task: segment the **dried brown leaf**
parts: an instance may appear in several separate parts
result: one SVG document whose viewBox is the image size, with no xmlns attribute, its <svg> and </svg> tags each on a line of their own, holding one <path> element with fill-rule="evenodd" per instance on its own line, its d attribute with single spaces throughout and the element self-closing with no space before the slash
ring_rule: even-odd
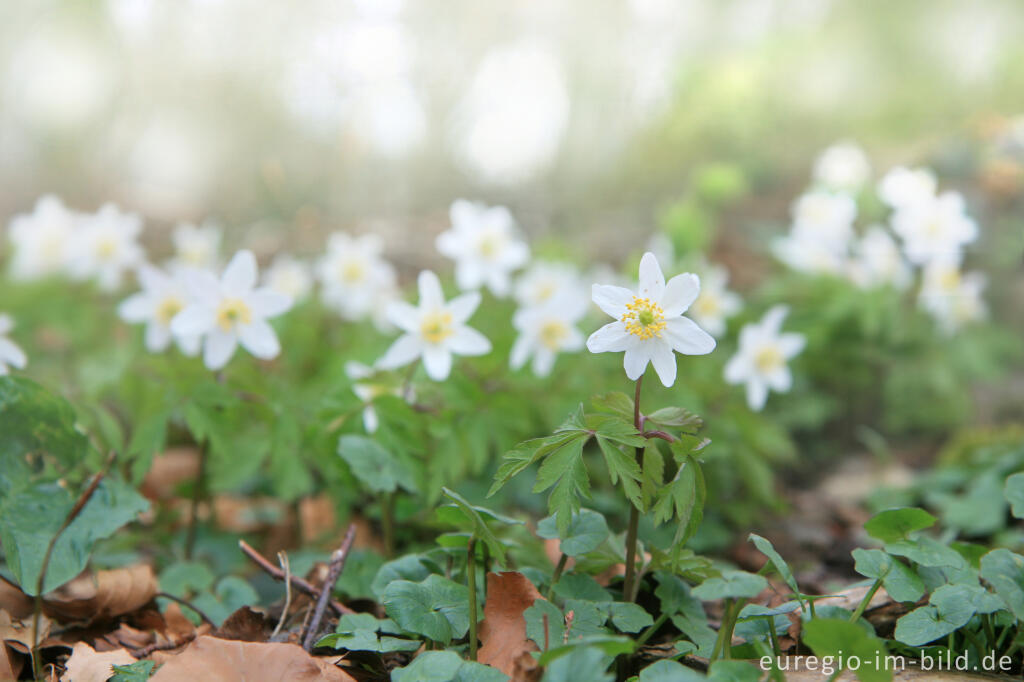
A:
<svg viewBox="0 0 1024 682">
<path fill-rule="evenodd" d="M 112 665 L 127 665 L 135 662 L 135 658 L 124 648 L 106 652 L 97 652 L 90 646 L 84 642 L 78 642 L 74 645 L 71 656 L 66 663 L 66 671 L 61 678 L 61 682 L 106 682 L 113 674 Z"/>
<path fill-rule="evenodd" d="M 33 613 L 33 600 L 28 596 L 16 585 L 0 575 L 0 609 L 8 612 L 15 619 L 23 619 L 29 616 Z"/>
<path fill-rule="evenodd" d="M 0 642 L 6 642 L 16 646 L 19 651 L 31 651 L 32 645 L 32 622 L 31 615 L 23 619 L 16 619 L 4 610 L 0 610 Z M 40 619 L 38 637 L 40 641 L 44 640 L 48 637 L 52 623 L 44 615 Z"/>
<path fill-rule="evenodd" d="M 0 643 L 0 680 L 17 680 L 24 665 L 24 657 L 2 643 Z"/>
<path fill-rule="evenodd" d="M 252 642 L 265 642 L 275 626 L 264 614 L 254 611 L 247 606 L 243 606 L 230 615 L 214 634 L 218 637 L 224 639 Z"/>
<path fill-rule="evenodd" d="M 155 456 L 141 486 L 141 491 L 147 498 L 157 500 L 167 500 L 178 496 L 178 488 L 181 483 L 195 480 L 199 472 L 199 450 L 194 447 L 179 447 L 169 449 L 162 453 Z"/>
<path fill-rule="evenodd" d="M 83 574 L 44 596 L 44 613 L 59 621 L 88 622 L 107 620 L 136 611 L 151 601 L 160 589 L 151 566 L 139 564 L 124 568 Z"/>
<path fill-rule="evenodd" d="M 152 678 L 150 682 L 178 682 L 182 680 L 216 680 L 222 682 L 357 682 L 354 678 L 326 660 L 311 656 L 296 644 L 282 643 L 257 643 L 226 640 L 208 636 L 200 636 L 181 653 L 168 659 Z"/>
<path fill-rule="evenodd" d="M 518 572 L 493 573 L 487 573 L 487 595 L 484 611 L 484 618 L 480 630 L 480 639 L 483 644 L 478 653 L 478 661 L 496 668 L 512 678 L 513 682 L 525 682 L 539 679 L 540 672 L 529 652 L 536 650 L 536 645 L 527 638 L 524 611 L 533 605 L 534 601 L 542 597 L 527 577 Z M 530 665 L 527 658 L 535 664 Z"/>
</svg>

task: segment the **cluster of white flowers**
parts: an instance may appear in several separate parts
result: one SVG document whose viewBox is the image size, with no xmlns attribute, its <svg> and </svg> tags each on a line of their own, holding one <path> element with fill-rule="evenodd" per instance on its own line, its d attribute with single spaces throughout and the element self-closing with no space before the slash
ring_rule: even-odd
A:
<svg viewBox="0 0 1024 682">
<path fill-rule="evenodd" d="M 859 237 L 855 228 L 858 194 L 865 189 L 870 179 L 870 166 L 864 152 L 851 143 L 841 143 L 824 150 L 814 166 L 814 186 L 794 202 L 792 230 L 773 245 L 776 256 L 794 270 L 843 277 L 866 289 L 888 286 L 903 292 L 913 284 L 915 267 L 922 271 L 919 305 L 935 317 L 942 329 L 951 333 L 967 322 L 983 318 L 987 311 L 982 297 L 985 281 L 981 274 L 960 272 L 964 248 L 978 238 L 978 225 L 968 216 L 963 197 L 955 191 L 937 192 L 938 182 L 930 169 L 897 167 L 889 170 L 877 185 L 877 195 L 891 210 L 889 229 L 879 224 L 869 225 Z"/>
</svg>

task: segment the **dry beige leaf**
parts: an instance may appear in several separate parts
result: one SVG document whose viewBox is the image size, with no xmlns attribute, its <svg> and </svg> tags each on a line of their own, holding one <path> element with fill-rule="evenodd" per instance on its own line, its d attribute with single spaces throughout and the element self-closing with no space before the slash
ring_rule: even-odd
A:
<svg viewBox="0 0 1024 682">
<path fill-rule="evenodd" d="M 17 680 L 24 665 L 24 657 L 17 653 L 0 641 L 0 680 Z"/>
<path fill-rule="evenodd" d="M 4 610 L 0 610 L 0 642 L 6 642 L 13 645 L 20 651 L 31 651 L 32 645 L 32 620 L 31 615 L 23 619 L 16 619 Z M 38 637 L 40 642 L 46 639 L 50 633 L 52 622 L 44 616 L 40 617 Z"/>
<path fill-rule="evenodd" d="M 196 626 L 186 617 L 177 603 L 171 603 L 167 607 L 163 615 L 166 624 L 165 633 L 171 640 L 177 641 L 189 636 L 197 630 Z"/>
<path fill-rule="evenodd" d="M 149 565 L 138 564 L 129 567 L 83 574 L 44 596 L 44 612 L 59 621 L 92 622 L 110 619 L 136 611 L 151 601 L 160 590 L 153 569 Z"/>
<path fill-rule="evenodd" d="M 71 656 L 66 663 L 66 673 L 60 678 L 61 682 L 106 682 L 113 674 L 112 665 L 127 665 L 135 662 L 135 658 L 124 648 L 106 652 L 97 652 L 90 646 L 84 642 L 78 642 L 74 645 Z"/>
<path fill-rule="evenodd" d="M 0 609 L 8 612 L 15 619 L 23 619 L 29 616 L 33 613 L 33 602 L 32 598 L 26 595 L 19 587 L 2 576 L 0 576 Z"/>
<path fill-rule="evenodd" d="M 169 449 L 162 453 L 155 456 L 141 486 L 141 491 L 147 498 L 157 500 L 167 500 L 178 496 L 178 488 L 181 483 L 193 481 L 197 478 L 199 471 L 199 450 L 194 447 L 178 447 Z"/>
<path fill-rule="evenodd" d="M 220 682 L 357 682 L 354 678 L 326 660 L 311 656 L 297 645 L 288 643 L 259 643 L 224 640 L 209 636 L 200 636 L 181 653 L 168 660 L 151 678 L 151 682 L 178 682 L 182 680 L 216 680 Z"/>
<path fill-rule="evenodd" d="M 539 679 L 540 671 L 529 652 L 536 650 L 536 645 L 526 637 L 526 623 L 523 612 L 533 605 L 535 600 L 542 598 L 530 580 L 520 572 L 493 573 L 487 573 L 487 595 L 484 610 L 484 618 L 480 630 L 480 639 L 483 644 L 478 653 L 477 661 L 496 668 L 512 678 L 513 682 L 525 682 Z"/>
<path fill-rule="evenodd" d="M 216 631 L 215 636 L 224 639 L 254 642 L 263 642 L 267 640 L 274 627 L 274 623 L 267 618 L 264 614 L 253 610 L 247 606 L 243 606 L 230 615 Z"/>
</svg>

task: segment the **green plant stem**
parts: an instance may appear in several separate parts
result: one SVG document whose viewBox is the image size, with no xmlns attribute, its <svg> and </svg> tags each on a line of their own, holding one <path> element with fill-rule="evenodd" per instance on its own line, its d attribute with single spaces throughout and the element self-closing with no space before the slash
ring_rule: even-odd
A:
<svg viewBox="0 0 1024 682">
<path fill-rule="evenodd" d="M 648 641 L 653 635 L 669 618 L 668 614 L 663 613 L 635 640 L 636 648 L 640 647 Z"/>
<path fill-rule="evenodd" d="M 726 643 L 727 635 L 731 640 L 731 633 L 732 629 L 729 624 L 733 601 L 733 598 L 727 598 L 725 602 L 722 621 L 718 633 L 711 655 L 710 660 L 713 662 L 721 656 L 728 658 Z"/>
<path fill-rule="evenodd" d="M 559 561 L 554 570 L 549 588 L 547 594 L 548 601 L 552 601 L 555 586 L 559 580 L 564 570 L 569 558 L 565 553 L 562 553 L 560 557 Z"/>
<path fill-rule="evenodd" d="M 774 655 L 777 660 L 781 655 L 781 650 L 775 626 L 775 619 L 773 615 L 766 618 L 769 629 L 769 635 Z"/>
<path fill-rule="evenodd" d="M 209 441 L 205 440 L 200 447 L 199 456 L 199 466 L 190 508 L 190 516 L 185 543 L 184 552 L 184 560 L 191 560 L 193 556 L 197 537 L 199 518 L 199 508 L 206 494 L 207 467 L 209 454 Z"/>
<path fill-rule="evenodd" d="M 983 614 L 981 619 L 989 644 L 995 646 L 996 638 L 991 618 L 991 614 Z"/>
<path fill-rule="evenodd" d="M 637 541 L 640 511 L 636 505 L 631 502 L 631 507 L 626 539 L 626 563 L 623 587 L 623 601 L 631 602 L 635 599 L 634 590 L 634 584 L 636 576 Z M 634 427 L 637 431 L 641 431 L 641 418 L 640 403 L 643 374 L 636 381 L 634 401 Z M 643 449 L 637 446 L 635 454 L 637 462 L 642 466 L 642 455 Z"/>
<path fill-rule="evenodd" d="M 980 656 L 984 656 L 985 654 L 984 648 L 976 634 L 964 628 L 960 631 L 968 641 L 973 645 Z"/>
<path fill-rule="evenodd" d="M 380 501 L 381 509 L 381 520 L 383 535 L 384 554 L 388 558 L 393 558 L 395 549 L 394 540 L 394 508 L 396 491 L 382 493 Z"/>
<path fill-rule="evenodd" d="M 467 546 L 467 584 L 469 595 L 469 643 L 470 659 L 475 662 L 477 658 L 477 607 L 475 557 L 475 553 L 476 537 L 474 536 L 469 539 Z"/>
<path fill-rule="evenodd" d="M 875 582 L 860 603 L 852 615 L 849 622 L 856 623 L 862 615 L 870 602 L 882 584 L 883 580 L 879 577 Z"/>
</svg>

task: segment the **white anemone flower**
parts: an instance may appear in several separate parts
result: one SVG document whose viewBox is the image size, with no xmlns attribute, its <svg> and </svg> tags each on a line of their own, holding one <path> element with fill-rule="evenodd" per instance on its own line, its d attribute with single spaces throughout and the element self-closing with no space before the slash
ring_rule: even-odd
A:
<svg viewBox="0 0 1024 682">
<path fill-rule="evenodd" d="M 871 171 L 869 160 L 863 149 L 859 146 L 850 142 L 839 142 L 825 149 L 818 157 L 814 166 L 814 179 L 823 186 L 829 189 L 856 192 L 860 190 L 868 181 Z"/>
<path fill-rule="evenodd" d="M 206 220 L 201 227 L 190 223 L 179 224 L 172 233 L 171 239 L 175 252 L 174 263 L 179 266 L 202 269 L 212 269 L 218 267 L 220 249 L 222 238 L 222 230 L 214 223 Z"/>
<path fill-rule="evenodd" d="M 276 257 L 266 272 L 264 279 L 265 286 L 288 296 L 296 303 L 304 299 L 312 292 L 313 278 L 309 267 L 306 263 L 287 254 L 281 254 Z"/>
<path fill-rule="evenodd" d="M 788 392 L 792 384 L 792 375 L 787 363 L 804 349 L 806 341 L 802 334 L 781 332 L 781 326 L 788 312 L 786 306 L 775 306 L 768 311 L 759 322 L 745 325 L 740 333 L 738 350 L 725 367 L 725 380 L 731 384 L 745 384 L 747 403 L 752 410 L 759 411 L 764 407 L 769 391 Z"/>
<path fill-rule="evenodd" d="M 57 196 L 47 195 L 38 199 L 31 213 L 17 215 L 11 221 L 9 227 L 9 237 L 13 250 L 10 265 L 10 274 L 13 279 L 22 281 L 38 279 L 56 274 L 66 266 L 68 259 L 68 247 L 77 224 L 78 218 L 75 213 L 67 208 Z"/>
<path fill-rule="evenodd" d="M 700 295 L 700 280 L 695 274 L 686 273 L 675 276 L 667 283 L 655 256 L 649 252 L 643 255 L 639 268 L 639 284 L 635 293 L 629 289 L 612 285 L 593 284 L 592 295 L 594 303 L 616 320 L 595 331 L 587 340 L 587 349 L 594 353 L 609 352 L 624 352 L 624 367 L 629 380 L 639 380 L 650 362 L 664 386 L 673 386 L 677 370 L 674 352 L 689 355 L 703 355 L 712 352 L 716 345 L 715 339 L 683 314 Z"/>
<path fill-rule="evenodd" d="M 204 363 L 208 369 L 219 370 L 227 364 L 239 344 L 259 359 L 273 359 L 281 350 L 275 331 L 266 320 L 284 313 L 292 306 L 292 301 L 288 296 L 265 287 L 257 288 L 258 269 L 255 257 L 249 250 L 242 250 L 234 256 L 219 279 L 213 273 L 203 270 L 188 270 L 185 274 L 191 300 L 187 306 L 172 319 L 171 330 L 174 335 L 183 337 L 202 336 L 204 345 L 203 352 Z"/>
<path fill-rule="evenodd" d="M 978 225 L 967 214 L 963 197 L 957 192 L 946 192 L 928 201 L 911 204 L 896 211 L 892 217 L 893 230 L 902 239 L 905 254 L 908 260 L 917 265 L 923 265 L 934 260 L 953 260 L 958 259 L 964 246 L 974 241 L 979 235 Z"/>
<path fill-rule="evenodd" d="M 142 290 L 123 301 L 118 308 L 118 315 L 128 323 L 145 324 L 144 342 L 148 351 L 155 353 L 166 351 L 173 337 L 182 352 L 189 357 L 198 354 L 201 339 L 199 335 L 180 336 L 174 337 L 171 330 L 171 320 L 188 305 L 189 299 L 184 281 L 183 271 L 170 275 L 149 264 L 143 264 L 138 270 L 137 274 Z"/>
<path fill-rule="evenodd" d="M 790 234 L 775 240 L 772 245 L 772 250 L 775 256 L 789 267 L 799 272 L 835 275 L 844 272 L 847 252 L 847 244 L 840 249 L 826 242 L 813 237 L 794 234 Z"/>
<path fill-rule="evenodd" d="M 526 265 L 529 259 L 529 247 L 518 237 L 516 222 L 507 208 L 503 206 L 488 207 L 484 204 L 458 199 L 450 207 L 451 228 L 437 236 L 436 247 L 441 254 L 454 260 L 456 283 L 462 291 L 475 290 L 485 285 L 495 296 L 506 297 L 511 287 L 510 273 Z"/>
<path fill-rule="evenodd" d="M 514 298 L 521 307 L 529 308 L 544 305 L 557 296 L 562 296 L 569 291 L 575 292 L 586 301 L 586 297 L 578 272 L 571 265 L 547 261 L 535 261 L 516 281 L 514 289 Z"/>
<path fill-rule="evenodd" d="M 883 286 L 891 286 L 901 291 L 908 287 L 912 279 L 912 271 L 903 256 L 896 242 L 888 232 L 878 225 L 870 226 L 862 238 L 854 246 L 854 257 L 848 265 L 848 277 L 859 287 L 867 289 Z"/>
<path fill-rule="evenodd" d="M 403 301 L 394 301 L 388 308 L 388 317 L 391 323 L 404 332 L 391 346 L 376 365 L 383 369 L 395 369 L 422 358 L 427 375 L 435 381 L 442 381 L 450 375 L 453 355 L 478 356 L 490 352 L 491 344 L 487 338 L 465 324 L 479 306 L 481 295 L 477 292 L 466 293 L 446 302 L 439 279 L 433 271 L 422 271 L 418 277 L 419 305 L 415 307 Z"/>
<path fill-rule="evenodd" d="M 394 268 L 382 258 L 384 244 L 379 236 L 370 234 L 354 237 L 342 232 L 337 232 L 328 237 L 327 252 L 321 259 L 317 267 L 317 273 L 322 286 L 322 297 L 326 303 L 337 310 L 345 320 L 362 320 L 371 313 L 379 291 L 394 287 L 396 278 Z"/>
<path fill-rule="evenodd" d="M 9 315 L 0 313 L 0 375 L 7 375 L 11 367 L 19 369 L 24 369 L 27 364 L 27 357 L 21 348 L 8 338 L 9 332 L 13 329 L 14 325 L 12 318 Z"/>
<path fill-rule="evenodd" d="M 136 269 L 144 260 L 144 251 L 137 241 L 142 228 L 142 221 L 139 215 L 123 212 L 113 204 L 109 203 L 102 206 L 96 213 L 83 216 L 81 226 L 74 234 L 70 251 L 69 269 L 72 275 L 79 279 L 95 278 L 103 291 L 113 291 L 119 287 L 125 272 Z"/>
<path fill-rule="evenodd" d="M 952 334 L 968 323 L 983 320 L 989 314 L 982 294 L 987 286 L 987 278 L 980 272 L 963 273 L 957 260 L 939 260 L 928 264 L 924 271 L 921 290 L 918 301 L 921 308 L 927 311 L 938 323 L 940 328 L 947 334 Z"/>
<path fill-rule="evenodd" d="M 513 369 L 520 369 L 532 355 L 532 372 L 539 377 L 549 376 L 559 352 L 578 352 L 584 348 L 584 337 L 575 325 L 586 313 L 589 302 L 570 291 L 564 295 L 556 296 L 541 306 L 519 309 L 513 317 L 513 326 L 520 332 L 511 350 L 510 365 Z"/>
<path fill-rule="evenodd" d="M 935 176 L 929 169 L 921 167 L 910 169 L 899 165 L 887 172 L 878 184 L 878 193 L 883 202 L 893 208 L 897 209 L 932 200 L 936 194 L 937 186 L 937 181 Z"/>
<path fill-rule="evenodd" d="M 700 294 L 689 310 L 690 314 L 698 325 L 714 337 L 718 338 L 725 334 L 727 319 L 739 312 L 742 306 L 742 302 L 739 295 L 727 289 L 729 273 L 724 267 L 715 265 L 704 268 L 702 277 Z"/>
<path fill-rule="evenodd" d="M 376 372 L 374 367 L 355 361 L 348 361 L 345 366 L 345 372 L 349 379 L 353 381 L 352 391 L 364 405 L 362 414 L 364 427 L 367 433 L 375 433 L 379 426 L 379 418 L 373 401 L 380 397 L 389 395 L 403 398 L 408 402 L 414 400 L 414 392 L 411 386 L 407 389 L 407 393 L 403 396 L 402 387 L 371 380 Z"/>
<path fill-rule="evenodd" d="M 852 197 L 844 193 L 816 190 L 804 194 L 797 198 L 792 207 L 793 218 L 792 235 L 798 239 L 818 242 L 826 249 L 837 252 L 845 251 L 853 232 L 853 224 L 857 213 L 856 204 Z"/>
</svg>

